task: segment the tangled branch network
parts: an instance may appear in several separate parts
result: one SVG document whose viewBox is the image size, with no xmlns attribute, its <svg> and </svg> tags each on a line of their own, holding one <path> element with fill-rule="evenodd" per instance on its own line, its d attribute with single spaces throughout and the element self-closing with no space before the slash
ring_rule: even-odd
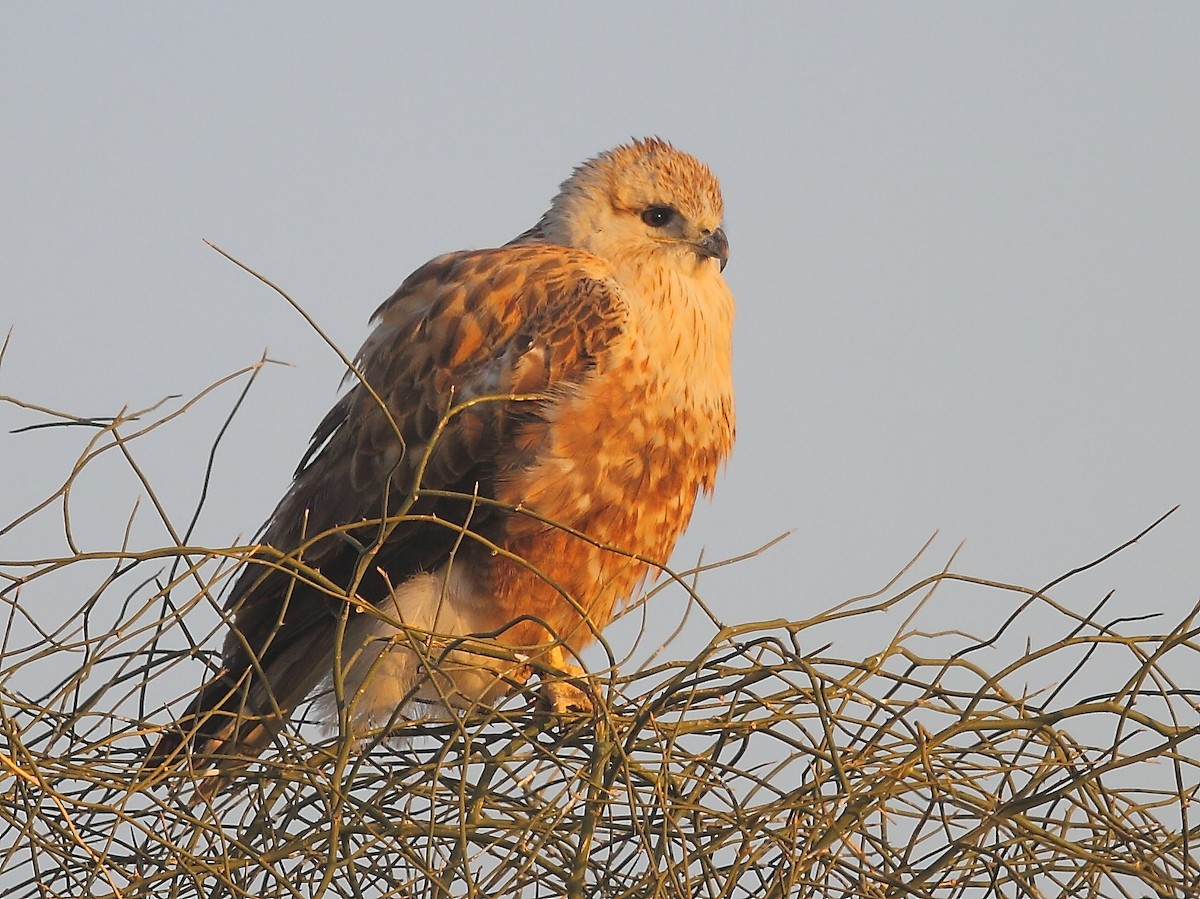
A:
<svg viewBox="0 0 1200 899">
<path fill-rule="evenodd" d="M 192 543 L 207 489 L 178 517 L 152 483 L 138 456 L 157 439 L 174 440 L 199 405 L 226 402 L 233 418 L 265 359 L 195 395 L 103 419 L 80 417 L 3 396 L 8 411 L 83 446 L 61 485 L 0 528 L 0 589 L 6 620 L 0 663 L 0 891 L 8 897 L 615 897 L 1193 897 L 1200 894 L 1199 830 L 1190 815 L 1197 792 L 1200 719 L 1193 682 L 1200 665 L 1195 608 L 1180 621 L 1109 620 L 1104 599 L 1083 615 L 1053 599 L 1070 575 L 1044 589 L 1028 589 L 940 570 L 925 576 L 908 567 L 876 594 L 847 600 L 805 619 L 726 624 L 701 599 L 696 570 L 671 573 L 624 614 L 663 614 L 660 595 L 671 591 L 694 616 L 682 637 L 650 645 L 647 627 L 625 647 L 604 643 L 587 679 L 595 710 L 582 720 L 549 722 L 535 712 L 531 690 L 519 684 L 501 705 L 400 721 L 363 739 L 347 740 L 309 724 L 303 711 L 228 791 L 196 801 L 194 770 L 147 771 L 144 756 L 213 660 L 222 586 L 256 548 Z M 114 462 L 133 475 L 150 507 L 118 522 L 102 549 L 80 545 L 73 491 Z M 988 635 L 926 629 L 948 606 L 980 597 L 1012 613 Z M 881 633 L 888 636 L 835 653 L 846 632 Z M 47 546 L 12 558 L 5 546 Z M 58 521 L 52 542 L 43 526 Z"/>
</svg>

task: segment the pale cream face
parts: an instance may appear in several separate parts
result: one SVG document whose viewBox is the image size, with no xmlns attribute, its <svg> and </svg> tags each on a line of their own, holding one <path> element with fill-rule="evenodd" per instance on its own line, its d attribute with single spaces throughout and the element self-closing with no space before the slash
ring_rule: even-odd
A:
<svg viewBox="0 0 1200 899">
<path fill-rule="evenodd" d="M 664 266 L 693 277 L 719 272 L 729 251 L 721 226 L 723 205 L 718 181 L 703 163 L 663 142 L 651 139 L 616 148 L 581 166 L 562 187 L 544 223 L 550 240 L 582 249 L 619 265 L 627 261 Z"/>
</svg>

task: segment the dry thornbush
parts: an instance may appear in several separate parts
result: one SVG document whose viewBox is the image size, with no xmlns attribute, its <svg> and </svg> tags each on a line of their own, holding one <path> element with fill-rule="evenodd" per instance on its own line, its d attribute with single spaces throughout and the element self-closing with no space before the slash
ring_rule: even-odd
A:
<svg viewBox="0 0 1200 899">
<path fill-rule="evenodd" d="M 1033 590 L 942 572 L 904 586 L 904 573 L 877 595 L 848 601 L 812 618 L 724 625 L 713 615 L 708 643 L 671 662 L 672 645 L 637 664 L 617 658 L 591 675 L 598 713 L 588 720 L 551 728 L 529 711 L 529 694 L 519 693 L 494 711 L 398 726 L 401 737 L 351 745 L 300 721 L 232 788 L 210 803 L 190 804 L 187 770 L 160 777 L 141 770 L 141 756 L 211 660 L 219 591 L 249 548 L 192 546 L 159 505 L 171 542 L 141 549 L 117 535 L 107 552 L 75 551 L 66 510 L 71 486 L 99 458 L 116 456 L 140 474 L 131 444 L 186 412 L 189 402 L 103 421 L 87 420 L 5 398 L 55 424 L 91 428 L 91 438 L 65 483 L 39 509 L 62 509 L 69 552 L 0 562 L 7 626 L 0 656 L 0 891 L 7 897 L 650 897 L 1192 897 L 1200 895 L 1199 833 L 1189 814 L 1197 786 L 1200 721 L 1196 692 L 1176 680 L 1200 671 L 1195 610 L 1172 628 L 1144 631 L 1145 621 L 1106 622 L 1103 603 L 1081 615 L 1053 602 L 1054 586 Z M 988 639 L 917 630 L 952 591 L 985 591 L 1014 612 Z M 904 620 L 892 639 L 842 658 L 827 649 L 826 629 L 897 612 Z M 1033 608 L 1041 612 L 1038 641 L 1009 640 Z M 39 511 L 31 508 L 0 532 L 15 534 Z M 1061 673 L 1052 685 L 1033 693 L 1049 664 Z"/>
</svg>

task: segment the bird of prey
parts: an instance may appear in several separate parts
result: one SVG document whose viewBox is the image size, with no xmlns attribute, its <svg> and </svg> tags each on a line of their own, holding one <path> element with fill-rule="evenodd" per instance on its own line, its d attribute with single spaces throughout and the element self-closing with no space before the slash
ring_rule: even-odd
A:
<svg viewBox="0 0 1200 899">
<path fill-rule="evenodd" d="M 538 669 L 580 675 L 573 660 L 655 568 L 665 562 L 690 518 L 699 492 L 709 493 L 735 438 L 730 346 L 735 303 L 722 275 L 728 255 L 719 182 L 705 164 L 660 139 L 647 137 L 617 147 L 577 166 L 537 224 L 504 246 L 443 254 L 415 270 L 379 309 L 349 377 L 352 386 L 321 422 L 286 494 L 265 525 L 255 551 L 228 594 L 222 667 L 150 753 L 156 763 L 187 756 L 195 768 L 216 768 L 213 793 L 235 769 L 263 751 L 299 704 L 324 684 L 326 720 L 364 730 L 382 726 L 416 702 L 464 707 L 494 701 Z M 553 712 L 588 711 L 588 695 L 568 681 L 546 679 L 542 698 Z"/>
</svg>

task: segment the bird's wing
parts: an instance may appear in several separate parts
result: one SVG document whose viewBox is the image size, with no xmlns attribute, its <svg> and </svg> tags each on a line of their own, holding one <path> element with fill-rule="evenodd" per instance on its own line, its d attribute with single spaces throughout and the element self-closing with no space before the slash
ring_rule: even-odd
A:
<svg viewBox="0 0 1200 899">
<path fill-rule="evenodd" d="M 578 385 L 626 324 L 627 306 L 605 263 L 587 253 L 551 245 L 527 245 L 444 255 L 416 270 L 375 314 L 376 326 L 356 360 L 361 378 L 323 419 L 287 493 L 265 527 L 261 550 L 235 583 L 226 602 L 234 620 L 223 651 L 227 676 L 262 670 L 275 702 L 286 713 L 312 689 L 322 655 L 327 652 L 348 584 L 367 602 L 379 602 L 414 572 L 435 570 L 462 543 L 461 524 L 489 539 L 500 540 L 505 516 L 469 497 L 492 497 L 495 481 L 534 463 L 552 427 L 546 417 L 556 400 Z M 458 493 L 461 499 L 418 493 L 417 489 Z"/>
</svg>

